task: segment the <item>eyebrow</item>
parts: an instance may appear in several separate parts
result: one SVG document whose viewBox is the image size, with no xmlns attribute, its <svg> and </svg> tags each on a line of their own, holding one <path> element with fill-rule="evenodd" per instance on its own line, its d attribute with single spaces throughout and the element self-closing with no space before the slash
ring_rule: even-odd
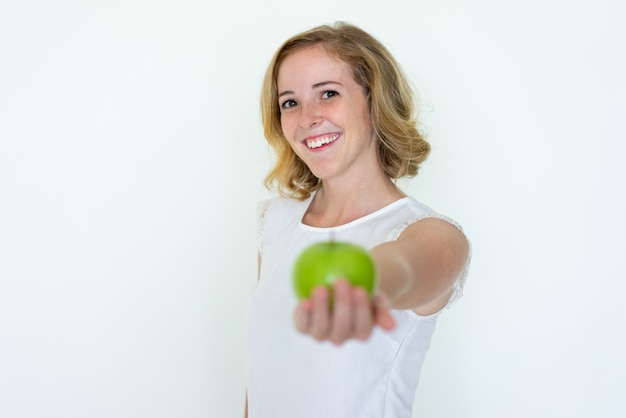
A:
<svg viewBox="0 0 626 418">
<path fill-rule="evenodd" d="M 333 84 L 341 86 L 344 86 L 340 83 L 335 81 L 325 81 L 317 83 L 316 83 L 312 85 L 313 90 L 314 89 L 328 85 L 332 85 Z M 278 98 L 280 98 L 286 95 L 294 94 L 294 92 L 289 90 L 281 92 L 278 96 Z"/>
</svg>

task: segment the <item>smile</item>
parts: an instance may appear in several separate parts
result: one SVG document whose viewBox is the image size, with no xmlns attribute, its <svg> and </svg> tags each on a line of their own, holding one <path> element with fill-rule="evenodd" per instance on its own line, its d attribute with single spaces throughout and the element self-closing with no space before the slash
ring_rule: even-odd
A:
<svg viewBox="0 0 626 418">
<path fill-rule="evenodd" d="M 307 139 L 304 141 L 306 145 L 309 149 L 315 149 L 331 143 L 338 139 L 340 135 L 338 134 L 333 134 L 331 135 L 323 136 L 316 138 L 311 139 Z"/>
</svg>

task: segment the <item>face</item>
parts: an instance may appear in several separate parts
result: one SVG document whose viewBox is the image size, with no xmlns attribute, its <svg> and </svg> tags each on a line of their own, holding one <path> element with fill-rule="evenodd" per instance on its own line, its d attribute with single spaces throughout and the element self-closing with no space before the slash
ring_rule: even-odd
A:
<svg viewBox="0 0 626 418">
<path fill-rule="evenodd" d="M 277 80 L 279 106 L 281 110 L 281 124 L 283 133 L 295 153 L 304 161 L 315 176 L 325 181 L 333 179 L 361 180 L 377 166 L 376 143 L 374 130 L 372 126 L 369 107 L 364 90 L 352 77 L 352 70 L 348 64 L 332 57 L 321 47 L 316 46 L 297 51 L 285 58 L 279 68 Z"/>
</svg>

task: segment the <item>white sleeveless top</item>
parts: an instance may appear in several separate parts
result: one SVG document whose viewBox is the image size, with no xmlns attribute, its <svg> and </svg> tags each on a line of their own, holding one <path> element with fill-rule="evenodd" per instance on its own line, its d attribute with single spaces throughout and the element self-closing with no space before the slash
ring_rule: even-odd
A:
<svg viewBox="0 0 626 418">
<path fill-rule="evenodd" d="M 456 223 L 409 197 L 403 198 L 373 213 L 344 225 L 332 228 L 319 228 L 305 225 L 301 221 L 313 197 L 304 201 L 276 198 L 261 202 L 259 206 L 259 249 L 262 259 L 259 280 L 252 292 L 249 304 L 247 323 L 247 389 L 249 418 L 410 418 L 420 372 L 439 313 L 422 317 L 410 310 L 392 310 L 397 326 L 390 333 L 376 328 L 367 342 L 349 341 L 338 347 L 328 342 L 321 343 L 298 333 L 293 324 L 293 313 L 297 302 L 291 280 L 292 265 L 301 251 L 315 242 L 329 240 L 332 230 L 335 240 L 353 242 L 370 249 L 378 244 L 396 239 L 407 226 L 423 218 L 434 217 L 444 219 L 458 227 Z M 450 306 L 461 296 L 468 265 L 455 284 L 455 292 L 446 306 Z"/>
</svg>

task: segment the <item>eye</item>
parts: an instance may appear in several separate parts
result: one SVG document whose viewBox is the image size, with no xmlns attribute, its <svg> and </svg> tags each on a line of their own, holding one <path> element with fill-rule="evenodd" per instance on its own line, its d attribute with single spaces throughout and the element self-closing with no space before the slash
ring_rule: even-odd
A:
<svg viewBox="0 0 626 418">
<path fill-rule="evenodd" d="M 340 94 L 336 91 L 332 90 L 327 90 L 323 92 L 321 96 L 324 99 L 329 99 L 333 97 L 337 96 Z"/>
<path fill-rule="evenodd" d="M 286 100 L 280 105 L 281 109 L 289 109 L 297 105 L 297 103 L 296 101 L 292 99 L 287 99 L 289 100 Z"/>
</svg>

